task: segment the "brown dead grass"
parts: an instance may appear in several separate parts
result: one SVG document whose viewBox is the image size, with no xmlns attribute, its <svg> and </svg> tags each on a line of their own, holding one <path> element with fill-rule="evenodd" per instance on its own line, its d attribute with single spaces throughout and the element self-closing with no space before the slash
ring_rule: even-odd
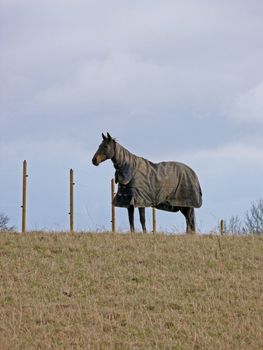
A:
<svg viewBox="0 0 263 350">
<path fill-rule="evenodd" d="M 263 349 L 263 237 L 248 236 L 244 237 L 189 236 L 147 235 L 78 234 L 74 235 L 64 234 L 30 233 L 26 237 L 16 234 L 0 234 L 0 349 L 185 349 Z"/>
</svg>

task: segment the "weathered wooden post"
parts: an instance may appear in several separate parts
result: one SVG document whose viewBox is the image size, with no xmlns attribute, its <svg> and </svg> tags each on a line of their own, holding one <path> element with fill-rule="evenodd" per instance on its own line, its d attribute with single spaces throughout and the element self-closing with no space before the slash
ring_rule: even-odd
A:
<svg viewBox="0 0 263 350">
<path fill-rule="evenodd" d="M 111 207 L 112 221 L 111 219 L 112 227 L 112 232 L 115 232 L 116 228 L 116 221 L 115 212 L 115 208 L 113 204 L 113 200 L 115 195 L 115 183 L 114 179 L 111 179 Z"/>
<path fill-rule="evenodd" d="M 26 204 L 27 186 L 27 176 L 28 178 L 27 171 L 27 162 L 25 159 L 23 162 L 23 171 L 22 188 L 22 203 L 21 207 L 22 209 L 22 234 L 25 234 L 26 232 Z"/>
<path fill-rule="evenodd" d="M 70 169 L 70 213 L 69 211 L 70 219 L 70 233 L 74 233 L 74 184 L 75 186 L 74 180 L 74 176 L 73 169 Z"/>
<path fill-rule="evenodd" d="M 220 234 L 223 235 L 224 235 L 225 230 L 224 225 L 224 220 L 221 220 L 220 223 Z"/>
<path fill-rule="evenodd" d="M 156 208 L 153 207 L 152 210 L 152 220 L 153 234 L 157 233 L 156 232 Z"/>
</svg>

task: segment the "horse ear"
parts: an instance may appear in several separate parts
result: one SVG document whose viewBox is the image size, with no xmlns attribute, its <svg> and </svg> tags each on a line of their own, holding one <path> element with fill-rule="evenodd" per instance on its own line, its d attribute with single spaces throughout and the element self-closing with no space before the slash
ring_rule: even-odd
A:
<svg viewBox="0 0 263 350">
<path fill-rule="evenodd" d="M 102 137 L 104 141 L 108 138 L 102 133 Z"/>
<path fill-rule="evenodd" d="M 111 135 L 107 132 L 108 139 L 111 140 L 112 140 L 112 139 Z"/>
</svg>

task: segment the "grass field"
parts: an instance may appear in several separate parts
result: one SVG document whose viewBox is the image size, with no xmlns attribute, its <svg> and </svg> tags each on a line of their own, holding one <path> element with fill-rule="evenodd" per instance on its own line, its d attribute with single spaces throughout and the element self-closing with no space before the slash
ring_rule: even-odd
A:
<svg viewBox="0 0 263 350">
<path fill-rule="evenodd" d="M 0 349 L 7 349 L 188 349 L 263 349 L 263 237 L 247 236 L 185 236 L 112 234 L 61 234 L 31 233 L 23 237 L 17 234 L 0 234 Z"/>
</svg>

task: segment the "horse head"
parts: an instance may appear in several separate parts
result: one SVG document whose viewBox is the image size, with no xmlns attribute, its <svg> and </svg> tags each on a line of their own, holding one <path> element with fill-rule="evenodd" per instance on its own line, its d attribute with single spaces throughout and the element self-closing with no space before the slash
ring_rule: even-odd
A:
<svg viewBox="0 0 263 350">
<path fill-rule="evenodd" d="M 92 161 L 93 165 L 97 166 L 102 162 L 108 159 L 112 159 L 114 157 L 115 151 L 115 144 L 116 142 L 114 138 L 113 139 L 109 133 L 108 132 L 106 137 L 102 132 L 102 136 L 103 140 L 99 146 L 98 149 L 94 155 L 92 159 Z"/>
</svg>

